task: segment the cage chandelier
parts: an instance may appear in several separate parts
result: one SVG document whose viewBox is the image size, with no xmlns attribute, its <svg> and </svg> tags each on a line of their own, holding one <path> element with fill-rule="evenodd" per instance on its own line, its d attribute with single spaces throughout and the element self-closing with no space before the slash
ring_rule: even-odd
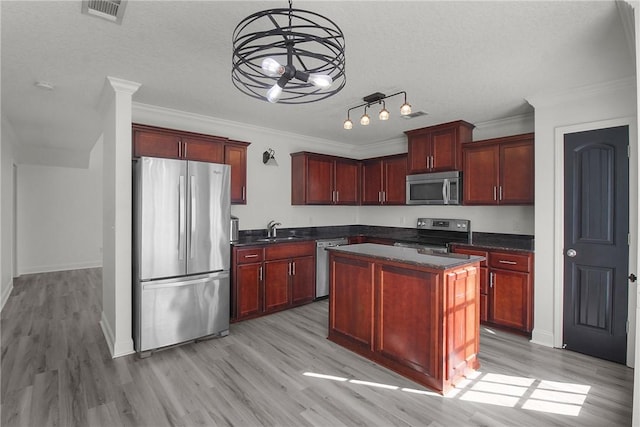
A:
<svg viewBox="0 0 640 427">
<path fill-rule="evenodd" d="M 360 119 L 360 124 L 364 126 L 369 125 L 370 121 L 370 117 L 367 113 L 367 109 L 376 104 L 381 104 L 382 108 L 378 115 L 379 120 L 385 121 L 389 119 L 390 114 L 386 107 L 385 99 L 386 99 L 399 95 L 404 94 L 404 102 L 400 108 L 400 112 L 401 116 L 406 116 L 412 113 L 411 105 L 407 103 L 407 95 L 405 91 L 401 91 L 393 94 L 388 95 L 378 92 L 374 93 L 363 98 L 364 103 L 348 109 L 347 114 L 347 118 L 343 124 L 343 128 L 349 130 L 353 128 L 353 123 L 350 118 L 350 112 L 354 109 L 364 107 L 364 113 Z"/>
<path fill-rule="evenodd" d="M 323 100 L 339 92 L 346 84 L 345 65 L 345 46 L 344 35 L 338 26 L 328 18 L 313 12 L 292 8 L 292 0 L 289 0 L 289 8 L 270 9 L 254 13 L 241 21 L 236 27 L 233 35 L 232 80 L 234 85 L 242 92 L 252 97 L 273 103 L 300 104 Z"/>
</svg>

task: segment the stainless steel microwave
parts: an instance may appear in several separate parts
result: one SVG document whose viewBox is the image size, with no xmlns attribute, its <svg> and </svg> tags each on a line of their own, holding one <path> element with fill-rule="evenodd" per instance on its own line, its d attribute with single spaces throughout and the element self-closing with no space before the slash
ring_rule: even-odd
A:
<svg viewBox="0 0 640 427">
<path fill-rule="evenodd" d="M 462 174 L 458 171 L 443 172 L 409 175 L 406 176 L 406 203 L 409 205 L 456 205 L 461 204 L 462 198 Z"/>
</svg>

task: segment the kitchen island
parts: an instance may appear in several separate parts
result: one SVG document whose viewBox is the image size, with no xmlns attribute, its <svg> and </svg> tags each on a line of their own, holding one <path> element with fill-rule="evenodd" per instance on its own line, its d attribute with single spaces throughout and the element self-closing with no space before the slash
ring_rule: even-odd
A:
<svg viewBox="0 0 640 427">
<path fill-rule="evenodd" d="M 455 254 L 441 254 L 427 250 L 365 243 L 361 244 L 328 248 L 330 255 L 329 328 L 328 339 L 375 362 L 439 392 L 446 393 L 461 379 L 480 366 L 477 357 L 479 344 L 479 263 L 483 257 Z"/>
</svg>

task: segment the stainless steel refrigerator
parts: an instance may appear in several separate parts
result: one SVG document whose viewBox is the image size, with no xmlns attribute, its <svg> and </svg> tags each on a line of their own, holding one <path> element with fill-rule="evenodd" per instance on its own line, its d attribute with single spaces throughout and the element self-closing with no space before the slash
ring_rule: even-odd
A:
<svg viewBox="0 0 640 427">
<path fill-rule="evenodd" d="M 230 294 L 229 270 L 230 266 L 230 167 L 226 165 L 191 161 L 143 157 L 134 162 L 134 242 L 133 246 L 134 292 L 134 340 L 137 352 L 143 352 L 211 335 L 226 336 L 229 328 Z"/>
</svg>

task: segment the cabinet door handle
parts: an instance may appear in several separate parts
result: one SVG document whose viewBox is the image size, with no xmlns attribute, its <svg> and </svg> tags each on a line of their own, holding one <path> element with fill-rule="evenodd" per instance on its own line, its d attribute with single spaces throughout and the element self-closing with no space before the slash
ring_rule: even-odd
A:
<svg viewBox="0 0 640 427">
<path fill-rule="evenodd" d="M 183 142 L 183 157 L 187 158 L 187 143 L 185 142 Z"/>
<path fill-rule="evenodd" d="M 499 200 L 502 201 L 503 199 L 503 187 L 501 186 L 499 186 Z"/>
<path fill-rule="evenodd" d="M 386 191 L 382 191 L 382 202 L 385 203 L 386 201 Z"/>
<path fill-rule="evenodd" d="M 490 273 L 490 288 L 493 288 L 494 282 L 494 273 Z"/>
<path fill-rule="evenodd" d="M 497 199 L 497 187 L 495 186 L 493 186 L 493 200 L 496 201 Z"/>
<path fill-rule="evenodd" d="M 259 281 L 262 281 L 263 279 L 263 268 L 261 265 L 259 268 Z"/>
<path fill-rule="evenodd" d="M 296 273 L 296 266 L 295 262 L 292 262 L 292 275 L 294 275 L 295 277 Z"/>
<path fill-rule="evenodd" d="M 249 255 L 245 255 L 244 257 L 245 259 L 250 258 L 255 258 L 259 255 L 255 254 L 251 254 Z"/>
<path fill-rule="evenodd" d="M 381 196 L 382 192 L 380 190 L 378 193 L 378 200 L 380 204 L 382 201 L 382 194 Z"/>
<path fill-rule="evenodd" d="M 339 191 L 336 190 L 335 193 L 336 194 L 335 201 L 336 203 L 339 202 Z"/>
<path fill-rule="evenodd" d="M 242 200 L 245 201 L 246 201 L 246 186 L 243 186 L 242 189 Z"/>
<path fill-rule="evenodd" d="M 497 261 L 501 264 L 517 265 L 516 264 L 518 263 L 514 261 L 502 260 Z"/>
<path fill-rule="evenodd" d="M 291 264 L 291 262 L 289 262 L 288 265 L 288 275 L 290 276 L 292 271 Z"/>
<path fill-rule="evenodd" d="M 431 169 L 434 169 L 435 167 L 435 165 L 434 156 L 431 156 Z"/>
</svg>

